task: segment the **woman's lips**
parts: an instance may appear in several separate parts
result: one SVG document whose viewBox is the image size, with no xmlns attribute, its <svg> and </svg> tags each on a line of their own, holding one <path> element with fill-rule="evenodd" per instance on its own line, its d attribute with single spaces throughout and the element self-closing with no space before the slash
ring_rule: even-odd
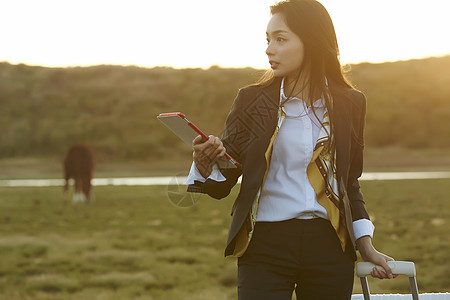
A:
<svg viewBox="0 0 450 300">
<path fill-rule="evenodd" d="M 269 61 L 270 64 L 272 69 L 276 69 L 279 65 L 280 63 L 276 61 Z"/>
</svg>

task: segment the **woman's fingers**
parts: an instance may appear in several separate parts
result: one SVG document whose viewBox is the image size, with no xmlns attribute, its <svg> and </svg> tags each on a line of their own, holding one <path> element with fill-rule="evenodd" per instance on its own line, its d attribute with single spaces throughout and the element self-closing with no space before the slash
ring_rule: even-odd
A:
<svg viewBox="0 0 450 300">
<path fill-rule="evenodd" d="M 226 151 L 221 140 L 214 136 L 210 135 L 206 142 L 200 135 L 194 139 L 192 143 L 194 151 L 193 152 L 193 158 L 196 165 L 201 174 L 205 177 L 204 174 L 208 174 L 207 178 L 212 170 L 212 166 L 219 158 L 223 157 Z"/>
<path fill-rule="evenodd" d="M 195 152 L 203 156 L 208 157 L 210 161 L 214 161 L 224 155 L 225 148 L 224 147 L 222 142 L 219 138 L 212 136 L 210 136 L 208 140 L 203 142 L 201 142 L 202 139 L 200 135 L 193 140 L 193 144 L 194 152 Z"/>
<path fill-rule="evenodd" d="M 215 161 L 219 159 L 224 156 L 225 152 L 225 148 L 223 145 L 222 141 L 216 137 L 214 140 L 212 149 L 213 148 L 214 149 L 211 153 L 211 158 L 214 162 Z"/>
<path fill-rule="evenodd" d="M 377 253 L 382 257 L 378 257 L 378 260 L 374 263 L 382 267 L 385 270 L 378 270 L 377 268 L 373 268 L 371 275 L 376 278 L 385 279 L 391 279 L 397 277 L 397 275 L 393 274 L 391 269 L 387 263 L 389 261 L 393 261 L 394 259 L 388 256 L 381 253 Z"/>
<path fill-rule="evenodd" d="M 383 271 L 376 269 L 378 268 L 373 268 L 372 272 L 371 273 L 372 276 L 376 278 L 382 279 L 389 278 L 387 274 Z"/>
<path fill-rule="evenodd" d="M 194 147 L 199 144 L 202 144 L 203 142 L 203 137 L 200 135 L 199 135 L 195 138 L 194 139 L 192 143 L 193 148 Z"/>
</svg>

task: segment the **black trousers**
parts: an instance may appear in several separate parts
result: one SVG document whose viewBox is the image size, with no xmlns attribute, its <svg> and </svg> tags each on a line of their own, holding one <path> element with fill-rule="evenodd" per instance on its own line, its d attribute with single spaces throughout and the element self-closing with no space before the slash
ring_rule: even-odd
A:
<svg viewBox="0 0 450 300">
<path fill-rule="evenodd" d="M 278 222 L 256 222 L 254 233 L 248 248 L 242 257 L 238 258 L 238 299 L 243 300 L 290 300 L 294 289 L 298 300 L 346 300 L 351 298 L 354 273 L 354 261 L 351 256 L 343 252 L 338 238 L 330 222 L 324 219 L 317 218 L 310 220 L 301 220 L 295 219 Z"/>
</svg>

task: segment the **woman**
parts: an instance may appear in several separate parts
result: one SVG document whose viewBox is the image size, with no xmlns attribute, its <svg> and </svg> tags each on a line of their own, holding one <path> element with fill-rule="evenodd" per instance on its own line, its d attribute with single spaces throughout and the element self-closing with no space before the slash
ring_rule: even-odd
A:
<svg viewBox="0 0 450 300">
<path fill-rule="evenodd" d="M 294 288 L 298 299 L 351 299 L 354 265 L 356 258 L 355 249 L 359 250 L 363 259 L 382 266 L 386 272 L 373 269 L 372 276 L 380 278 L 394 278 L 386 262 L 393 259 L 375 250 L 371 243 L 374 228 L 368 216 L 358 181 L 362 171 L 363 137 L 366 101 L 363 94 L 353 89 L 342 74 L 336 37 L 332 22 L 325 8 L 315 0 L 286 0 L 271 7 L 271 18 L 267 27 L 267 54 L 271 68 L 266 78 L 257 84 L 241 89 L 228 116 L 222 140 L 213 136 L 206 142 L 199 137 L 193 140 L 194 160 L 187 182 L 191 184 L 189 190 L 202 192 L 219 199 L 228 195 L 240 175 L 242 180 L 239 194 L 233 206 L 231 224 L 225 254 L 238 257 L 238 299 L 291 299 Z M 214 162 L 222 158 L 226 151 L 240 163 L 242 168 L 218 168 Z"/>
</svg>

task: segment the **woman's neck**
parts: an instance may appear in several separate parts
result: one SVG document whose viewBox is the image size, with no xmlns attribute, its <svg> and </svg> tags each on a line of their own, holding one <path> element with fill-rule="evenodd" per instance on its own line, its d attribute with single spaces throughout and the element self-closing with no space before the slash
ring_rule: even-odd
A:
<svg viewBox="0 0 450 300">
<path fill-rule="evenodd" d="M 289 97 L 295 97 L 301 99 L 307 103 L 309 105 L 311 101 L 310 100 L 308 81 L 309 81 L 307 77 L 305 76 L 299 75 L 301 76 L 292 77 L 288 76 L 285 78 L 284 85 L 284 91 L 286 96 Z"/>
</svg>

